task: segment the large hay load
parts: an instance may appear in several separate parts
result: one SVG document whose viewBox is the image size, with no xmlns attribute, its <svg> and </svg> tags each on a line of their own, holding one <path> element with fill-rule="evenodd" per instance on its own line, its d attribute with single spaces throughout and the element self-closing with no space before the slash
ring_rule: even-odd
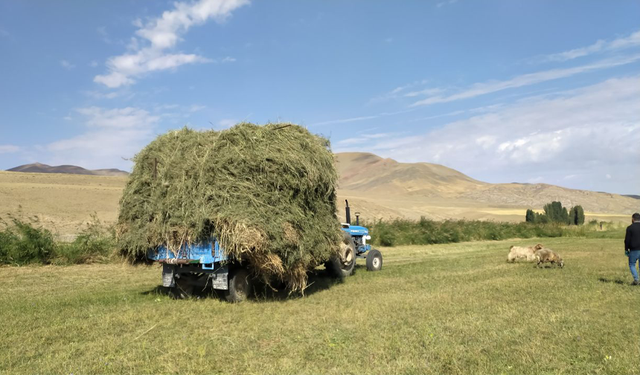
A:
<svg viewBox="0 0 640 375">
<path fill-rule="evenodd" d="M 268 124 L 264 126 L 243 123 L 222 131 L 195 131 L 186 128 L 161 135 L 134 157 L 135 165 L 121 199 L 118 223 L 118 243 L 123 254 L 138 260 L 143 259 L 150 248 L 167 247 L 178 259 L 186 245 L 209 241 L 215 237 L 230 258 L 247 263 L 256 275 L 266 281 L 276 278 L 286 282 L 291 291 L 303 291 L 306 285 L 308 270 L 329 260 L 339 249 L 342 236 L 336 213 L 336 191 L 337 175 L 332 154 L 327 140 L 293 124 Z"/>
</svg>

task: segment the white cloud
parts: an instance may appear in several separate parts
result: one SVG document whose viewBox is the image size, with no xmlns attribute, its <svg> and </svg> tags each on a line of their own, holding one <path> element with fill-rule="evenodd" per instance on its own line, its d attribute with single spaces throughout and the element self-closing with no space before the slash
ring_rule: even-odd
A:
<svg viewBox="0 0 640 375">
<path fill-rule="evenodd" d="M 332 125 L 337 124 L 356 122 L 368 120 L 377 118 L 390 116 L 407 113 L 415 111 L 415 109 L 407 109 L 399 111 L 391 112 L 384 112 L 373 115 L 356 117 L 340 119 L 324 121 L 311 124 L 310 126 Z"/>
<path fill-rule="evenodd" d="M 216 128 L 222 129 L 226 129 L 230 128 L 238 123 L 239 121 L 236 119 L 228 118 L 230 119 L 222 119 L 219 121 L 218 122 Z"/>
<path fill-rule="evenodd" d="M 403 96 L 406 97 L 413 97 L 425 95 L 433 95 L 438 94 L 444 90 L 440 88 L 427 88 L 429 89 L 424 89 L 422 90 L 409 92 L 404 94 Z"/>
<path fill-rule="evenodd" d="M 569 77 L 575 75 L 589 72 L 633 63 L 640 60 L 640 55 L 634 55 L 632 56 L 621 57 L 602 60 L 591 64 L 569 68 L 548 70 L 534 73 L 524 74 L 505 81 L 491 81 L 483 83 L 477 83 L 460 92 L 446 96 L 431 96 L 427 98 L 416 102 L 411 105 L 413 107 L 430 105 L 438 103 L 442 103 L 471 98 L 496 92 L 508 89 L 532 85 L 548 81 Z"/>
<path fill-rule="evenodd" d="M 107 109 L 99 107 L 77 108 L 75 111 L 85 117 L 86 131 L 80 135 L 48 144 L 45 148 L 47 162 L 51 164 L 69 164 L 80 165 L 86 168 L 128 168 L 130 163 L 122 158 L 131 158 L 146 144 L 151 140 L 157 123 L 161 117 L 152 115 L 143 109 L 130 107 L 123 108 Z"/>
<path fill-rule="evenodd" d="M 0 145 L 0 154 L 7 153 L 14 153 L 19 151 L 22 149 L 19 147 L 14 145 L 10 145 L 6 144 L 4 145 Z"/>
<path fill-rule="evenodd" d="M 106 31 L 106 27 L 98 27 L 96 30 L 99 35 L 100 35 L 102 40 L 106 43 L 108 44 L 112 44 L 113 43 L 109 36 L 108 32 Z"/>
<path fill-rule="evenodd" d="M 380 133 L 368 134 L 364 133 L 366 134 L 361 134 L 357 137 L 350 138 L 339 141 L 336 145 L 338 148 L 360 144 L 365 144 L 372 140 L 392 137 L 396 134 L 392 133 Z"/>
<path fill-rule="evenodd" d="M 640 46 L 640 30 L 627 36 L 615 39 L 611 41 L 598 40 L 590 46 L 578 48 L 546 56 L 541 59 L 542 62 L 560 62 L 570 60 L 581 57 L 590 55 L 596 53 L 607 51 L 614 51 L 634 47 Z"/>
<path fill-rule="evenodd" d="M 163 12 L 162 16 L 152 19 L 145 24 L 140 19 L 133 23 L 139 28 L 136 32 L 137 37 L 133 37 L 128 47 L 132 52 L 109 58 L 107 62 L 108 74 L 94 76 L 94 81 L 113 88 L 135 83 L 135 78 L 151 72 L 176 68 L 182 65 L 189 64 L 211 62 L 225 63 L 236 61 L 231 56 L 218 60 L 213 60 L 194 54 L 168 53 L 167 50 L 174 48 L 191 27 L 203 24 L 212 19 L 219 23 L 223 22 L 230 17 L 233 10 L 249 3 L 249 0 L 201 0 L 192 3 L 176 2 L 173 10 Z M 147 46 L 141 47 L 142 43 Z"/>
<path fill-rule="evenodd" d="M 364 116 L 349 118 L 333 120 L 325 121 L 312 124 L 311 126 L 328 125 L 333 124 L 337 124 L 353 122 L 361 121 L 378 118 L 381 115 L 373 115 L 369 116 Z"/>
<path fill-rule="evenodd" d="M 194 113 L 205 109 L 207 107 L 203 105 L 194 105 L 196 104 L 192 105 L 188 108 L 188 112 Z"/>
<path fill-rule="evenodd" d="M 87 117 L 86 125 L 90 127 L 101 128 L 142 128 L 145 124 L 150 122 L 152 123 L 158 120 L 158 118 L 154 116 L 150 116 L 148 112 L 142 109 L 129 107 L 118 109 L 105 109 L 93 106 L 94 107 L 79 108 L 75 111 Z"/>
<path fill-rule="evenodd" d="M 125 85 L 129 85 L 135 82 L 134 80 L 129 78 L 125 75 L 121 73 L 114 71 L 107 75 L 98 75 L 94 77 L 94 82 L 101 83 L 110 88 L 116 88 Z"/>
<path fill-rule="evenodd" d="M 113 99 L 120 96 L 121 94 L 122 93 L 116 91 L 110 92 L 105 92 L 107 93 L 96 91 L 85 91 L 84 94 L 92 98 L 97 99 Z"/>
<path fill-rule="evenodd" d="M 68 70 L 70 70 L 76 67 L 77 66 L 73 64 L 66 60 L 61 60 L 60 63 L 60 65 L 64 68 Z"/>
<path fill-rule="evenodd" d="M 397 98 L 404 95 L 404 91 L 408 89 L 416 87 L 425 85 L 427 82 L 427 80 L 419 80 L 400 86 L 399 86 L 388 92 L 373 98 L 369 100 L 369 104 L 375 104 L 383 102 Z"/>
<path fill-rule="evenodd" d="M 98 62 L 94 60 L 90 62 L 89 65 L 91 67 L 96 67 L 98 66 Z"/>
<path fill-rule="evenodd" d="M 525 100 L 459 121 L 452 122 L 443 127 L 424 134 L 382 139 L 365 144 L 339 147 L 335 151 L 368 151 L 407 162 L 426 161 L 444 164 L 480 179 L 494 182 L 527 181 L 533 176 L 542 177 L 546 183 L 570 184 L 574 187 L 620 192 L 637 190 L 640 185 L 640 174 L 636 173 L 640 156 L 640 117 L 640 76 L 610 80 L 552 97 L 541 97 Z M 575 178 L 565 179 L 567 175 L 575 175 Z M 607 175 L 613 176 L 608 179 L 602 179 Z"/>
<path fill-rule="evenodd" d="M 457 110 L 459 111 L 454 111 L 452 112 L 435 115 L 418 118 L 410 120 L 407 121 L 409 122 L 420 122 L 434 119 L 438 118 L 454 116 L 462 114 L 466 112 L 465 110 Z M 471 112 L 474 110 L 469 110 L 467 111 Z"/>
</svg>

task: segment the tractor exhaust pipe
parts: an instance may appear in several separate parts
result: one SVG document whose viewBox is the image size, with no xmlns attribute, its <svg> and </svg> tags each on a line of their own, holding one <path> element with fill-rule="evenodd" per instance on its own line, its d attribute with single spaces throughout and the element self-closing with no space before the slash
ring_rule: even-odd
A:
<svg viewBox="0 0 640 375">
<path fill-rule="evenodd" d="M 347 224 L 351 224 L 351 220 L 350 209 L 348 202 L 348 200 L 345 200 L 346 205 L 345 209 L 346 217 L 346 222 Z"/>
</svg>

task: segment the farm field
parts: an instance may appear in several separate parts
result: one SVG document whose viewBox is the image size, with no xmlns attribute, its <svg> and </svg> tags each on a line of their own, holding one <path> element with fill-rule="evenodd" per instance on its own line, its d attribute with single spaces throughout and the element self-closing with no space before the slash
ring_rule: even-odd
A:
<svg viewBox="0 0 640 375">
<path fill-rule="evenodd" d="M 213 296 L 194 300 L 173 300 L 159 287 L 161 268 L 120 264 L 68 266 L 0 267 L 0 281 L 5 289 L 0 297 L 0 373 L 253 373 L 296 374 L 300 373 L 361 374 L 380 373 L 434 374 L 449 373 L 526 374 L 565 373 L 637 374 L 640 368 L 640 327 L 637 323 L 640 288 L 628 285 L 631 279 L 622 250 L 622 239 L 559 238 L 539 240 L 562 255 L 566 263 L 565 269 L 537 269 L 531 264 L 506 264 L 509 245 L 530 245 L 537 239 L 383 248 L 384 264 L 382 272 L 370 273 L 360 261 L 356 274 L 342 283 L 332 284 L 319 270 L 304 298 L 263 297 L 241 304 L 228 304 Z"/>
<path fill-rule="evenodd" d="M 118 215 L 119 203 L 127 178 L 119 176 L 99 176 L 47 173 L 21 173 L 0 171 L 0 219 L 6 219 L 10 216 L 26 218 L 36 217 L 41 225 L 59 235 L 61 240 L 72 240 L 82 229 L 94 214 L 103 223 L 109 225 L 114 224 Z M 344 218 L 344 199 L 348 199 L 355 212 L 361 212 L 363 218 L 367 220 L 399 218 L 419 219 L 423 215 L 436 220 L 450 219 L 489 220 L 515 222 L 520 222 L 524 220 L 526 209 L 533 206 L 520 203 L 517 207 L 457 198 L 409 196 L 391 191 L 375 194 L 363 192 L 338 189 L 338 216 Z M 586 221 L 595 220 L 628 223 L 630 215 L 617 213 L 623 211 L 617 203 L 611 207 L 603 206 L 603 210 L 612 209 L 614 213 L 598 213 L 586 211 Z M 631 198 L 617 197 L 613 202 L 630 200 L 635 203 Z"/>
</svg>

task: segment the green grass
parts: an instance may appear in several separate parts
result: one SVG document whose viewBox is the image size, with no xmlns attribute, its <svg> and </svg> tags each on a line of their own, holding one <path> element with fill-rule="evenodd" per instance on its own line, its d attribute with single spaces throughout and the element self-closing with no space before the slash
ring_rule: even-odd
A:
<svg viewBox="0 0 640 375">
<path fill-rule="evenodd" d="M 240 304 L 228 304 L 214 297 L 195 300 L 173 300 L 158 291 L 161 269 L 152 267 L 106 264 L 64 266 L 0 267 L 0 282 L 4 286 L 0 301 L 0 373 L 199 373 L 343 374 L 347 373 L 464 374 L 474 373 L 495 374 L 637 374 L 640 368 L 639 287 L 632 286 L 620 239 L 559 238 L 383 248 L 384 264 L 382 272 L 370 273 L 359 264 L 356 274 L 344 282 L 328 287 L 327 279 L 316 278 L 306 297 L 289 299 L 265 298 Z M 509 245 L 527 245 L 539 241 L 562 254 L 566 262 L 565 269 L 536 269 L 530 264 L 506 264 Z"/>
</svg>

